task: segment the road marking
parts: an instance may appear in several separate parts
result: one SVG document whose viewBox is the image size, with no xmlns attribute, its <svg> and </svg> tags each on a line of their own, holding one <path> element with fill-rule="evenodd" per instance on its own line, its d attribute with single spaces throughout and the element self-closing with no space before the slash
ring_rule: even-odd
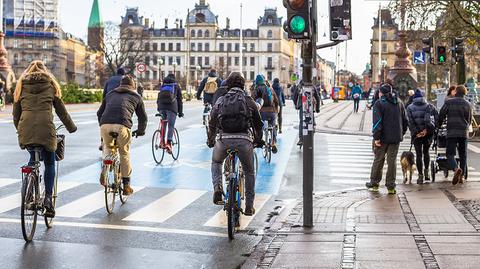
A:
<svg viewBox="0 0 480 269">
<path fill-rule="evenodd" d="M 220 233 L 201 231 L 187 230 L 177 229 L 161 228 L 155 227 L 133 226 L 121 225 L 99 224 L 89 223 L 69 222 L 55 221 L 54 226 L 74 227 L 83 228 L 87 228 L 109 230 L 123 230 L 156 233 L 175 234 L 188 235 L 201 236 L 220 237 L 224 238 L 229 236 L 225 233 Z M 19 224 L 20 220 L 18 219 L 0 218 L 0 223 L 14 223 Z"/>
<path fill-rule="evenodd" d="M 85 121 L 77 123 L 75 124 L 78 125 L 85 125 L 94 124 L 98 124 L 98 121 L 96 120 L 93 120 L 89 121 Z"/>
<path fill-rule="evenodd" d="M 480 154 L 480 148 L 474 145 L 470 144 L 468 145 L 468 149 L 474 152 L 475 153 Z"/>
<path fill-rule="evenodd" d="M 134 221 L 151 222 L 162 223 L 167 220 L 192 203 L 206 193 L 208 191 L 192 190 L 180 189 L 176 189 L 159 199 L 153 202 L 141 209 L 123 219 L 125 221 Z"/>
<path fill-rule="evenodd" d="M 21 206 L 21 193 L 19 192 L 0 199 L 0 213 L 3 213 L 12 210 Z M 63 182 L 58 184 L 58 193 L 60 193 L 78 186 L 82 184 L 78 182 Z"/>
<path fill-rule="evenodd" d="M 204 224 L 204 226 L 213 227 L 218 227 L 223 228 L 227 227 L 227 220 L 226 213 L 223 209 L 218 212 L 209 220 Z M 256 207 L 256 212 L 258 212 L 262 209 L 266 202 L 270 199 L 271 195 L 257 195 L 254 204 L 255 209 Z M 253 220 L 254 216 L 247 216 L 241 215 L 240 218 L 240 229 L 243 230 L 249 225 L 252 220 Z"/>
<path fill-rule="evenodd" d="M 21 180 L 6 178 L 0 178 L 0 188 L 13 184 L 14 184 L 21 181 Z"/>
</svg>

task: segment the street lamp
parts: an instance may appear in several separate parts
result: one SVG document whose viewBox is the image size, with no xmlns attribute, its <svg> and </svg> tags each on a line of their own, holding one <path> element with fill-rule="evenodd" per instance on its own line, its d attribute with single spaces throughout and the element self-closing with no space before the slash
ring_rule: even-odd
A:
<svg viewBox="0 0 480 269">
<path fill-rule="evenodd" d="M 174 74 L 176 77 L 176 70 L 177 64 L 175 61 L 172 65 L 174 69 Z"/>
<path fill-rule="evenodd" d="M 163 79 L 164 75 L 163 77 L 162 65 L 164 64 L 164 60 L 161 58 L 160 58 L 158 63 L 159 67 L 159 73 L 160 79 Z"/>
<path fill-rule="evenodd" d="M 385 70 L 387 63 L 387 62 L 384 58 L 381 62 L 381 66 L 382 70 L 381 75 L 381 83 L 384 83 L 385 81 Z"/>
<path fill-rule="evenodd" d="M 196 85 L 194 86 L 198 86 L 199 85 L 198 80 L 198 73 L 201 69 L 201 66 L 197 65 L 195 68 L 196 72 L 195 70 L 195 77 Z"/>
</svg>

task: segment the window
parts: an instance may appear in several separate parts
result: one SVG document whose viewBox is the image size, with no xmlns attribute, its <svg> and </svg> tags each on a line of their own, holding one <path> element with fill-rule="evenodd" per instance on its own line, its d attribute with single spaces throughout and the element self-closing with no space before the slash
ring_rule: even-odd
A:
<svg viewBox="0 0 480 269">
<path fill-rule="evenodd" d="M 181 51 L 181 43 L 176 43 L 176 51 Z"/>
<path fill-rule="evenodd" d="M 197 48 L 198 51 L 202 51 L 203 49 L 203 44 L 202 43 L 198 43 Z"/>
<path fill-rule="evenodd" d="M 273 38 L 273 34 L 272 30 L 269 30 L 267 33 L 267 38 Z"/>
<path fill-rule="evenodd" d="M 243 66 L 246 66 L 247 64 L 247 57 L 243 57 L 243 61 L 242 62 Z"/>
<path fill-rule="evenodd" d="M 240 44 L 239 43 L 235 43 L 235 51 L 237 51 L 237 53 L 240 49 Z"/>
<path fill-rule="evenodd" d="M 153 71 L 153 80 L 158 80 L 159 79 L 158 76 L 158 71 Z"/>
<path fill-rule="evenodd" d="M 160 65 L 164 65 L 166 62 L 165 61 L 165 57 L 161 56 L 163 57 L 160 57 L 159 63 Z"/>
<path fill-rule="evenodd" d="M 227 50 L 228 52 L 232 51 L 232 45 L 233 44 L 229 43 L 227 45 Z"/>
<path fill-rule="evenodd" d="M 168 49 L 169 51 L 173 51 L 173 43 L 169 43 L 168 45 Z"/>
<path fill-rule="evenodd" d="M 158 51 L 158 43 L 153 43 L 153 51 Z"/>
<path fill-rule="evenodd" d="M 267 60 L 267 65 L 268 67 L 272 67 L 273 65 L 273 58 L 272 57 L 268 57 Z"/>
<path fill-rule="evenodd" d="M 383 53 L 387 53 L 388 52 L 387 49 L 387 44 L 382 44 L 382 51 Z"/>
<path fill-rule="evenodd" d="M 387 40 L 387 32 L 386 31 L 382 31 L 382 35 L 381 36 L 382 40 Z"/>
<path fill-rule="evenodd" d="M 250 80 L 254 81 L 255 79 L 255 73 L 256 72 L 252 71 L 250 73 Z"/>
<path fill-rule="evenodd" d="M 168 57 L 168 63 L 169 65 L 173 65 L 173 57 Z"/>
<path fill-rule="evenodd" d="M 219 48 L 220 52 L 223 52 L 224 50 L 224 46 L 225 44 L 224 43 L 220 43 Z"/>
<path fill-rule="evenodd" d="M 18 48 L 18 40 L 14 40 L 13 42 L 13 46 L 14 48 Z M 18 55 L 17 56 L 18 58 Z"/>
<path fill-rule="evenodd" d="M 227 57 L 227 66 L 231 66 L 232 64 L 232 57 Z"/>
<path fill-rule="evenodd" d="M 272 81 L 273 77 L 273 73 L 270 71 L 268 71 L 267 74 L 267 79 L 270 81 Z"/>
<path fill-rule="evenodd" d="M 44 55 L 43 56 L 43 63 L 46 64 L 48 63 L 48 55 L 46 54 Z"/>
<path fill-rule="evenodd" d="M 234 61 L 235 59 L 235 65 L 238 66 L 239 66 L 240 62 L 239 64 L 239 57 L 235 57 Z"/>
<path fill-rule="evenodd" d="M 203 62 L 202 57 L 198 57 L 197 60 L 197 65 L 202 66 L 203 64 Z"/>
<path fill-rule="evenodd" d="M 46 41 L 43 41 L 43 49 L 47 49 L 48 47 L 48 41 L 44 40 Z M 16 39 L 15 41 L 17 41 Z"/>
<path fill-rule="evenodd" d="M 210 50 L 210 44 L 209 43 L 205 43 L 205 51 L 209 52 Z"/>
<path fill-rule="evenodd" d="M 205 14 L 199 12 L 199 14 L 198 12 L 195 16 L 195 22 L 198 23 L 204 23 L 206 20 Z"/>
<path fill-rule="evenodd" d="M 209 30 L 206 30 L 204 35 L 207 39 L 208 38 L 210 37 L 210 33 Z"/>
<path fill-rule="evenodd" d="M 148 56 L 146 56 L 144 62 L 145 60 L 145 64 L 148 66 L 150 63 L 150 57 Z"/>
<path fill-rule="evenodd" d="M 250 64 L 251 66 L 255 66 L 255 57 L 250 57 Z"/>
<path fill-rule="evenodd" d="M 205 57 L 205 66 L 209 66 L 210 64 L 210 57 Z"/>
<path fill-rule="evenodd" d="M 272 43 L 268 43 L 267 46 L 267 50 L 268 52 L 272 52 L 273 50 L 273 44 Z"/>
<path fill-rule="evenodd" d="M 181 64 L 181 57 L 178 57 L 177 55 L 176 60 L 177 66 L 180 66 Z"/>
<path fill-rule="evenodd" d="M 195 37 L 195 30 L 191 30 L 190 34 L 192 36 L 190 37 Z"/>
<path fill-rule="evenodd" d="M 192 42 L 190 46 L 191 46 L 191 51 L 195 51 L 195 43 Z"/>
<path fill-rule="evenodd" d="M 193 66 L 195 65 L 195 57 L 190 57 L 190 65 Z"/>
<path fill-rule="evenodd" d="M 225 58 L 223 57 L 219 57 L 219 65 L 223 67 L 225 64 Z"/>
<path fill-rule="evenodd" d="M 146 71 L 145 72 L 145 77 L 148 81 L 150 78 L 150 71 L 148 70 Z"/>
<path fill-rule="evenodd" d="M 153 60 L 151 61 L 153 61 L 153 65 L 155 65 L 155 67 L 158 63 L 158 57 L 157 56 L 153 56 Z"/>
<path fill-rule="evenodd" d="M 256 44 L 252 43 L 250 45 L 250 51 L 253 52 L 255 51 L 255 45 Z"/>
<path fill-rule="evenodd" d="M 159 50 L 164 51 L 165 51 L 165 46 L 166 48 L 165 43 L 161 43 L 161 49 Z"/>
<path fill-rule="evenodd" d="M 203 37 L 203 33 L 202 30 L 198 30 L 197 35 L 197 37 Z"/>
<path fill-rule="evenodd" d="M 134 46 L 134 42 L 129 42 L 128 48 L 130 49 L 128 50 L 133 50 Z"/>
<path fill-rule="evenodd" d="M 146 42 L 148 43 L 145 43 L 145 51 L 150 51 L 150 43 Z"/>
</svg>

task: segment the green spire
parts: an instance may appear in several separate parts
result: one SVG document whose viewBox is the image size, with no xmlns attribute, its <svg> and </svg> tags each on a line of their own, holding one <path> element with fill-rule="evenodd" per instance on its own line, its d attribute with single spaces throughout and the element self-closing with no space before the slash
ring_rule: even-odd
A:
<svg viewBox="0 0 480 269">
<path fill-rule="evenodd" d="M 90 16 L 89 23 L 88 27 L 91 28 L 99 28 L 99 27 L 103 28 L 103 22 L 101 16 L 99 7 L 98 0 L 94 0 L 93 3 Z"/>
</svg>

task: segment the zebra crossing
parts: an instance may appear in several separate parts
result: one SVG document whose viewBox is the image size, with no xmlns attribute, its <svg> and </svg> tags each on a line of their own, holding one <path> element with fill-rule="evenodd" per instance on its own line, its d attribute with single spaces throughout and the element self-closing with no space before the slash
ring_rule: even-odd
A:
<svg viewBox="0 0 480 269">
<path fill-rule="evenodd" d="M 349 185 L 355 185 L 359 186 L 364 185 L 367 180 L 369 180 L 371 167 L 374 157 L 372 150 L 372 143 L 370 138 L 350 136 L 335 136 L 329 135 L 325 137 L 325 143 L 317 145 L 319 154 L 314 157 L 317 159 L 316 176 L 319 180 L 328 180 L 330 184 Z M 400 145 L 397 161 L 397 183 L 403 183 L 402 172 L 400 164 L 400 156 L 402 152 L 410 150 L 410 141 L 407 137 Z M 468 181 L 480 181 L 480 172 L 473 167 L 469 166 L 469 170 Z M 441 171 L 437 175 L 437 181 L 446 180 Z M 430 151 L 432 161 L 435 157 L 434 151 Z M 385 177 L 387 167 L 385 162 L 384 172 Z M 416 179 L 417 170 L 412 178 Z M 451 172 L 450 177 L 454 174 Z"/>
<path fill-rule="evenodd" d="M 119 217 L 111 222 L 105 222 L 106 213 L 105 208 L 104 192 L 102 188 L 93 184 L 66 181 L 58 183 L 58 195 L 59 199 L 56 210 L 56 220 L 62 226 L 70 226 L 82 228 L 92 228 L 120 230 L 124 229 L 171 233 L 197 234 L 209 236 L 213 230 L 213 235 L 223 235 L 222 231 L 227 225 L 226 215 L 222 208 L 211 203 L 212 192 L 202 190 L 180 189 L 166 189 L 146 187 L 133 187 L 136 192 L 123 207 L 118 200 L 113 216 Z M 21 196 L 20 191 L 21 181 L 14 179 L 0 178 L 0 223 L 19 223 Z M 198 213 L 199 208 L 206 209 L 200 213 L 206 214 L 198 219 L 198 223 L 192 223 L 196 218 L 190 218 L 184 228 L 179 222 L 172 220 L 186 216 L 193 216 Z M 255 204 L 258 213 L 272 197 L 268 194 L 257 194 Z M 250 224 L 255 218 L 242 216 L 240 230 L 251 228 Z M 18 189 L 14 194 L 8 194 L 4 191 Z M 85 189 L 90 190 L 85 193 Z M 67 202 L 62 204 L 62 200 Z M 144 205 L 142 201 L 147 201 Z"/>
</svg>

